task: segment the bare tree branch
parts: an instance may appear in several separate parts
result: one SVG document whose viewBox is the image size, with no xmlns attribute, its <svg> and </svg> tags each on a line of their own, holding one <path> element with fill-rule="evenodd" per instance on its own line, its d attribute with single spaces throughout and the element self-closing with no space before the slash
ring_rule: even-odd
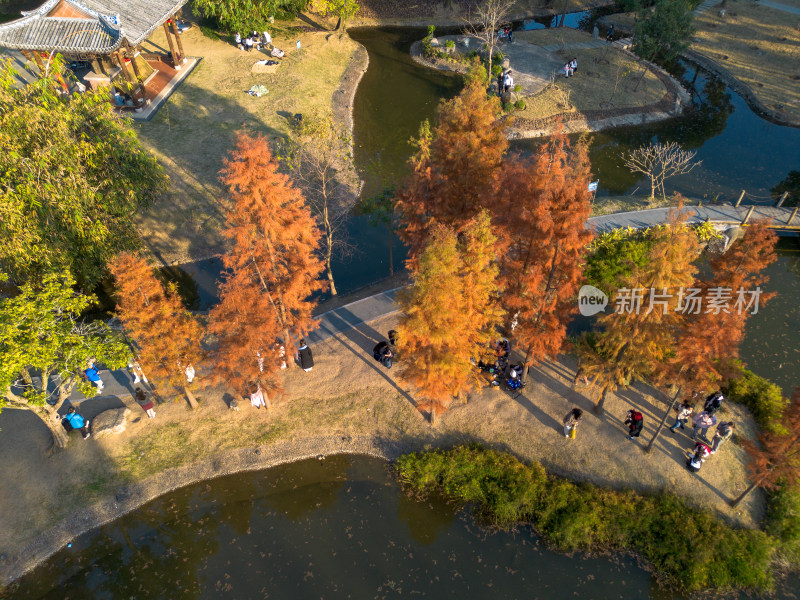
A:
<svg viewBox="0 0 800 600">
<path fill-rule="evenodd" d="M 513 5 L 513 0 L 486 0 L 478 5 L 474 14 L 470 11 L 465 21 L 465 29 L 468 34 L 480 40 L 485 46 L 488 53 L 488 76 L 492 78 L 493 57 L 499 43 L 499 28 L 507 18 Z"/>
<path fill-rule="evenodd" d="M 692 161 L 698 152 L 683 150 L 675 141 L 664 144 L 659 143 L 649 146 L 643 146 L 623 155 L 625 165 L 634 173 L 641 173 L 650 179 L 651 187 L 650 199 L 655 198 L 656 191 L 660 191 L 662 196 L 666 197 L 664 185 L 665 180 L 676 175 L 688 173 L 703 161 Z"/>
</svg>

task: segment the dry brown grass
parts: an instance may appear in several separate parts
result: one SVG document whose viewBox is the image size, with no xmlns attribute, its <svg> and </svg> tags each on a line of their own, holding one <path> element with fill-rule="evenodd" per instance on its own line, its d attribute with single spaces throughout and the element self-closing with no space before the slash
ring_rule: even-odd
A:
<svg viewBox="0 0 800 600">
<path fill-rule="evenodd" d="M 666 92 L 664 84 L 649 70 L 641 81 L 642 65 L 631 56 L 613 47 L 584 50 L 561 50 L 555 53 L 565 62 L 573 57 L 577 57 L 579 69 L 577 75 L 566 79 L 562 74 L 556 77 L 553 85 L 547 87 L 540 93 L 525 99 L 526 110 L 514 112 L 515 116 L 528 119 L 538 119 L 564 113 L 650 106 L 660 101 Z"/>
<path fill-rule="evenodd" d="M 151 121 L 135 125 L 144 144 L 153 150 L 171 179 L 171 191 L 164 200 L 141 217 L 139 224 L 148 244 L 168 262 L 207 256 L 219 250 L 222 242 L 218 233 L 221 222 L 220 198 L 223 192 L 217 178 L 223 159 L 231 148 L 236 130 L 245 130 L 275 138 L 288 133 L 287 115 L 306 112 L 313 107 L 330 107 L 332 96 L 356 47 L 350 38 L 326 33 L 286 34 L 274 37 L 276 46 L 288 52 L 276 74 L 253 74 L 250 68 L 255 61 L 267 58 L 266 53 L 240 51 L 227 40 L 208 39 L 196 26 L 181 35 L 186 54 L 203 59 Z M 244 93 L 254 84 L 264 84 L 270 91 L 259 99 Z M 163 31 L 159 31 L 150 41 L 161 48 L 166 48 Z M 295 53 L 295 41 L 302 41 L 302 59 Z"/>
<path fill-rule="evenodd" d="M 769 108 L 800 118 L 800 16 L 759 5 L 748 0 L 728 0 L 726 17 L 720 18 L 716 9 L 710 9 L 695 19 L 697 30 L 692 49 L 712 59 L 738 79 L 747 84 L 757 97 Z M 778 0 L 783 4 L 800 7 L 800 0 Z"/>
</svg>

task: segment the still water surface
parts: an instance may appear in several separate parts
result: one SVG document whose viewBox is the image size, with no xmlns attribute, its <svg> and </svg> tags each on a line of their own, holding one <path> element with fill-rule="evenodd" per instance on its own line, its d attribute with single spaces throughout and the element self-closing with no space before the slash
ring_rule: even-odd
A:
<svg viewBox="0 0 800 600">
<path fill-rule="evenodd" d="M 650 576 L 630 558 L 590 558 L 557 554 L 544 549 L 528 526 L 510 532 L 489 532 L 464 511 L 459 511 L 439 500 L 416 501 L 403 494 L 382 461 L 363 457 L 335 456 L 322 461 L 310 460 L 253 473 L 243 473 L 193 485 L 170 494 L 76 541 L 27 577 L 6 600 L 126 599 L 265 598 L 287 599 L 336 598 L 372 599 L 417 597 L 465 599 L 482 598 L 540 600 L 578 598 L 605 600 L 624 598 L 678 600 L 683 596 L 657 591 Z"/>
</svg>

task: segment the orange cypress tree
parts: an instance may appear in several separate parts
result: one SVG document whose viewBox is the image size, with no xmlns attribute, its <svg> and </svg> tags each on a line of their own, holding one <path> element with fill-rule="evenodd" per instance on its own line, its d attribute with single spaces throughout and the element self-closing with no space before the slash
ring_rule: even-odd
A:
<svg viewBox="0 0 800 600">
<path fill-rule="evenodd" d="M 751 483 L 738 497 L 731 502 L 731 506 L 737 506 L 755 487 L 762 487 L 766 489 L 773 489 L 786 485 L 791 487 L 800 483 L 800 387 L 793 394 L 791 404 L 783 414 L 783 423 L 788 433 L 784 435 L 771 432 L 761 434 L 761 447 L 745 439 L 743 443 L 751 459 L 749 467 Z"/>
<path fill-rule="evenodd" d="M 436 127 L 431 132 L 424 126 L 417 144 L 419 150 L 411 160 L 414 171 L 397 196 L 397 209 L 401 214 L 401 237 L 410 247 L 410 257 L 414 257 L 427 242 L 428 231 L 434 223 L 441 223 L 459 229 L 479 213 L 482 208 L 491 206 L 498 192 L 497 185 L 499 168 L 508 147 L 504 131 L 506 124 L 500 122 L 501 107 L 498 98 L 488 96 L 483 84 L 472 80 L 456 98 L 440 105 Z"/>
<path fill-rule="evenodd" d="M 281 344 L 278 340 L 283 336 L 283 329 L 277 319 L 277 314 L 264 291 L 256 267 L 252 264 L 230 274 L 220 286 L 220 302 L 210 311 L 208 330 L 216 338 L 211 355 L 214 383 L 224 384 L 246 396 L 252 391 L 252 385 L 261 387 L 269 408 L 269 395 L 283 388 L 278 374 L 285 358 L 281 353 Z"/>
<path fill-rule="evenodd" d="M 413 286 L 397 297 L 403 314 L 398 329 L 398 337 L 403 359 L 400 377 L 416 386 L 423 400 L 418 407 L 429 410 L 433 422 L 437 414 L 446 410 L 454 397 L 471 389 L 478 380 L 472 361 L 481 358 L 489 348 L 489 342 L 496 337 L 494 326 L 503 315 L 495 305 L 497 268 L 494 262 L 494 237 L 490 230 L 488 214 L 482 214 L 467 225 L 460 237 L 452 228 L 439 224 L 432 227 L 430 239 L 412 269 Z"/>
<path fill-rule="evenodd" d="M 650 376 L 659 381 L 662 375 L 662 365 L 673 354 L 682 317 L 675 309 L 679 300 L 679 289 L 691 286 L 697 270 L 693 263 L 699 251 L 699 244 L 696 234 L 685 225 L 686 218 L 679 205 L 678 209 L 671 211 L 668 224 L 653 231 L 654 243 L 650 252 L 650 261 L 645 267 L 634 272 L 627 282 L 626 288 L 619 290 L 615 298 L 616 303 L 615 312 L 601 316 L 598 320 L 599 332 L 594 346 L 583 345 L 580 371 L 591 380 L 591 385 L 599 390 L 599 399 L 595 409 L 601 413 L 607 394 L 621 386 L 627 387 L 633 379 Z"/>
<path fill-rule="evenodd" d="M 313 294 L 324 289 L 326 284 L 319 278 L 325 267 L 317 254 L 321 244 L 321 236 L 300 192 L 292 185 L 288 177 L 278 172 L 278 167 L 265 137 L 240 134 L 229 159 L 225 161 L 220 179 L 228 186 L 230 197 L 226 214 L 226 227 L 223 232 L 233 246 L 223 257 L 223 265 L 235 276 L 242 272 L 253 273 L 260 290 L 265 297 L 279 325 L 286 351 L 290 356 L 294 351 L 294 339 L 302 337 L 315 327 L 312 312 L 317 302 L 310 299 Z M 214 326 L 216 331 L 224 330 L 224 323 L 217 322 Z M 244 290 L 244 281 L 236 280 L 237 289 Z M 265 340 L 268 345 L 275 340 Z"/>
<path fill-rule="evenodd" d="M 117 315 L 139 348 L 139 361 L 144 372 L 155 380 L 159 380 L 174 388 L 183 390 L 191 406 L 196 407 L 196 400 L 187 385 L 185 369 L 190 366 L 198 366 L 203 360 L 202 345 L 203 331 L 196 319 L 183 305 L 175 289 L 164 289 L 151 268 L 144 259 L 129 253 L 121 253 L 109 263 L 109 269 L 117 282 Z"/>
<path fill-rule="evenodd" d="M 696 312 L 687 302 L 684 322 L 672 366 L 675 373 L 674 379 L 688 390 L 708 391 L 726 381 L 735 371 L 734 366 L 745 331 L 747 319 L 754 307 L 746 310 L 746 305 L 735 305 L 739 299 L 739 289 L 743 290 L 743 298 L 748 302 L 753 298 L 749 293 L 766 284 L 769 278 L 762 271 L 777 259 L 775 251 L 778 236 L 762 222 L 756 222 L 747 229 L 743 238 L 733 244 L 730 250 L 711 259 L 712 274 L 710 278 L 699 280 L 693 285 L 701 298 L 709 298 L 718 290 L 726 296 L 730 296 L 728 309 L 708 311 L 706 306 Z M 761 293 L 759 299 L 760 307 L 774 295 Z"/>
<path fill-rule="evenodd" d="M 589 163 L 585 147 L 580 145 L 573 149 L 564 135 L 558 135 L 540 149 L 532 160 L 512 159 L 504 165 L 501 188 L 505 191 L 497 203 L 499 232 L 506 238 L 501 264 L 502 301 L 508 318 L 507 331 L 511 331 L 526 356 L 525 368 L 547 357 L 554 357 L 560 351 L 566 336 L 566 325 L 577 307 L 574 298 L 582 276 L 584 255 L 592 234 L 586 230 L 585 223 L 591 211 L 589 186 Z"/>
</svg>

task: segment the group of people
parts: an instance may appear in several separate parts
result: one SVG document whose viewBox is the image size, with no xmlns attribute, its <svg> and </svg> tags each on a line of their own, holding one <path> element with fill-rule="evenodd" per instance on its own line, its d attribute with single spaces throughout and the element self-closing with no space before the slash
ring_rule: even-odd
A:
<svg viewBox="0 0 800 600">
<path fill-rule="evenodd" d="M 514 80 L 510 69 L 505 69 L 507 70 L 502 70 L 497 79 L 498 91 L 498 95 L 502 95 L 507 94 L 512 90 L 514 84 Z"/>
<path fill-rule="evenodd" d="M 502 27 L 498 32 L 498 38 L 502 40 L 506 40 L 510 43 L 513 43 L 513 28 L 509 25 Z"/>
<path fill-rule="evenodd" d="M 250 51 L 254 49 L 259 50 L 270 50 L 269 54 L 273 57 L 282 58 L 285 54 L 284 52 L 273 45 L 271 34 L 267 31 L 260 33 L 254 30 L 250 35 L 243 37 L 237 32 L 234 36 L 234 42 L 239 50 Z"/>
<path fill-rule="evenodd" d="M 577 58 L 574 57 L 564 65 L 562 69 L 565 73 L 565 77 L 569 77 L 573 75 L 577 72 L 578 68 Z"/>
<path fill-rule="evenodd" d="M 693 449 L 687 452 L 686 466 L 691 472 L 698 472 L 706 459 L 717 452 L 722 444 L 731 438 L 737 425 L 732 421 L 717 422 L 715 414 L 721 407 L 724 397 L 721 392 L 715 392 L 706 398 L 702 411 L 693 417 L 694 405 L 690 400 L 685 401 L 676 407 L 676 416 L 675 423 L 668 429 L 674 434 L 677 428 L 684 429 L 691 418 L 693 423 L 691 440 L 697 440 Z M 624 423 L 628 428 L 627 436 L 630 441 L 642 435 L 644 420 L 642 413 L 634 409 L 629 409 Z M 568 438 L 575 438 L 576 431 L 583 415 L 582 409 L 574 408 L 563 418 L 564 436 Z M 716 430 L 712 440 L 707 439 L 707 431 L 716 424 Z"/>
<path fill-rule="evenodd" d="M 677 428 L 684 429 L 691 418 L 692 424 L 692 432 L 691 439 L 696 441 L 694 448 L 688 453 L 687 462 L 687 468 L 694 472 L 699 471 L 704 461 L 710 456 L 717 452 L 722 443 L 731 438 L 736 427 L 733 421 L 718 422 L 716 414 L 721 407 L 724 397 L 721 392 L 715 392 L 705 399 L 703 410 L 694 415 L 694 403 L 689 399 L 676 407 L 676 417 L 675 422 L 670 428 L 671 433 L 675 433 Z M 708 430 L 716 425 L 716 429 L 713 437 L 710 441 L 707 436 Z"/>
</svg>

